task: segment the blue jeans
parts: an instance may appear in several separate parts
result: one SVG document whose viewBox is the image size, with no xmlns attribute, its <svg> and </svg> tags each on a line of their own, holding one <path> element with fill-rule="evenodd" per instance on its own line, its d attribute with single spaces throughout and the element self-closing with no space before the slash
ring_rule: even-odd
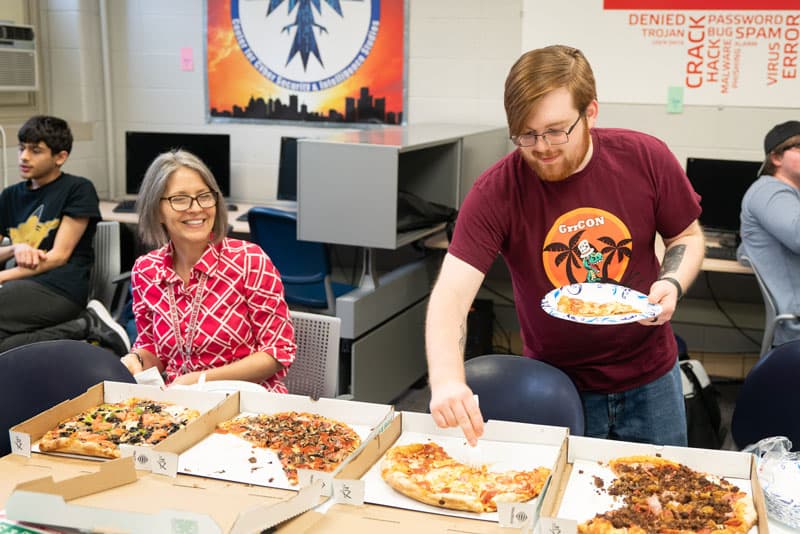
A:
<svg viewBox="0 0 800 534">
<path fill-rule="evenodd" d="M 680 369 L 677 360 L 673 369 L 661 377 L 648 384 L 620 393 L 604 394 L 589 392 L 580 393 L 583 401 L 586 423 L 585 436 L 664 445 L 687 446 L 687 429 L 684 400 L 682 389 Z"/>
</svg>

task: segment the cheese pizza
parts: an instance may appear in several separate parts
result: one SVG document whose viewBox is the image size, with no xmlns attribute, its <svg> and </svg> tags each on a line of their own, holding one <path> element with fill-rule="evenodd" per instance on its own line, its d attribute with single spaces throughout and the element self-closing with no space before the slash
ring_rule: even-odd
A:
<svg viewBox="0 0 800 534">
<path fill-rule="evenodd" d="M 646 456 L 633 456 L 612 460 L 609 464 L 616 477 L 605 490 L 620 501 L 621 506 L 599 514 L 579 525 L 578 529 L 581 534 L 639 534 L 652 533 L 675 534 L 713 533 L 726 534 L 744 534 L 756 523 L 757 517 L 751 496 L 726 480 L 693 470 L 679 463 L 658 457 Z"/>
<path fill-rule="evenodd" d="M 121 402 L 101 404 L 62 421 L 42 437 L 38 445 L 41 452 L 60 452 L 107 458 L 120 458 L 119 445 L 124 444 L 143 446 L 155 445 L 199 416 L 199 411 L 166 402 L 135 398 L 131 398 Z"/>
<path fill-rule="evenodd" d="M 359 447 L 361 440 L 358 434 L 346 424 L 317 414 L 291 411 L 238 417 L 219 424 L 216 433 L 229 433 L 235 435 L 257 447 L 272 449 L 277 455 L 290 483 L 298 484 L 297 469 L 308 469 L 326 472 L 333 471 Z"/>
<path fill-rule="evenodd" d="M 562 313 L 573 315 L 592 317 L 624 315 L 641 313 L 641 310 L 626 303 L 617 301 L 597 302 L 561 295 L 557 302 L 557 310 Z"/>
<path fill-rule="evenodd" d="M 381 476 L 393 489 L 415 500 L 438 507 L 480 513 L 497 511 L 497 501 L 523 502 L 539 496 L 551 470 L 543 466 L 531 471 L 515 471 L 495 472 L 489 471 L 486 465 L 475 467 L 463 464 L 450 457 L 440 445 L 430 442 L 422 444 L 417 443 L 393 447 L 385 454 L 381 467 Z"/>
</svg>

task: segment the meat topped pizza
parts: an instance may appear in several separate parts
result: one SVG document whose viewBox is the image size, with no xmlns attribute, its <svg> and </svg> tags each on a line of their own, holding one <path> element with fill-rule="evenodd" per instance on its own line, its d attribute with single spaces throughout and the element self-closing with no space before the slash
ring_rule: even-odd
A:
<svg viewBox="0 0 800 534">
<path fill-rule="evenodd" d="M 234 434 L 255 446 L 273 450 L 277 455 L 290 483 L 294 485 L 298 483 L 297 469 L 308 469 L 330 473 L 355 451 L 361 443 L 359 435 L 350 427 L 343 423 L 317 414 L 291 411 L 278 413 L 241 416 L 219 424 L 215 432 Z"/>
<path fill-rule="evenodd" d="M 633 456 L 612 460 L 609 464 L 616 477 L 607 488 L 607 492 L 621 501 L 621 507 L 599 514 L 578 526 L 578 531 L 584 534 L 639 534 L 652 533 L 675 534 L 711 533 L 718 534 L 740 534 L 748 532 L 756 522 L 757 516 L 751 496 L 726 480 L 693 470 L 679 463 L 658 457 L 646 456 Z"/>
<path fill-rule="evenodd" d="M 155 445 L 199 416 L 199 411 L 167 402 L 135 398 L 130 398 L 118 403 L 105 403 L 82 412 L 60 422 L 57 426 L 46 433 L 39 442 L 39 450 L 45 452 L 60 452 L 107 458 L 120 458 L 119 444 L 126 444 L 140 446 L 150 446 Z"/>
<path fill-rule="evenodd" d="M 571 297 L 562 294 L 557 301 L 557 310 L 562 313 L 574 315 L 593 317 L 635 314 L 641 313 L 640 309 L 625 303 L 616 301 L 598 302 Z"/>
<path fill-rule="evenodd" d="M 438 507 L 480 513 L 497 511 L 497 501 L 523 502 L 539 496 L 551 470 L 543 466 L 531 471 L 515 471 L 495 472 L 489 471 L 486 465 L 475 467 L 463 464 L 450 457 L 440 445 L 430 442 L 422 444 L 418 443 L 393 447 L 385 454 L 381 467 L 381 476 L 391 488 L 415 500 Z"/>
</svg>

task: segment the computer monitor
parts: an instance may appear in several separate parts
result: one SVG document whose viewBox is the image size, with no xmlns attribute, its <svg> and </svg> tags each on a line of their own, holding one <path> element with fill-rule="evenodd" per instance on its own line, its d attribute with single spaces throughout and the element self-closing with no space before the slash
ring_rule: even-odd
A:
<svg viewBox="0 0 800 534">
<path fill-rule="evenodd" d="M 749 187 L 758 177 L 758 172 L 762 162 L 698 158 L 688 157 L 686 167 L 686 173 L 694 189 L 702 197 L 701 202 L 702 211 L 699 221 L 704 230 L 714 233 L 738 235 L 740 224 L 740 212 L 742 198 Z"/>
<path fill-rule="evenodd" d="M 277 191 L 276 198 L 279 200 L 297 201 L 297 137 L 281 137 L 280 148 Z"/>
<path fill-rule="evenodd" d="M 137 195 L 146 170 L 155 158 L 161 153 L 180 148 L 189 151 L 201 159 L 208 167 L 214 176 L 219 186 L 222 197 L 230 197 L 230 138 L 229 134 L 207 133 L 156 132 L 145 132 L 127 131 L 125 144 L 126 156 L 126 195 Z"/>
</svg>

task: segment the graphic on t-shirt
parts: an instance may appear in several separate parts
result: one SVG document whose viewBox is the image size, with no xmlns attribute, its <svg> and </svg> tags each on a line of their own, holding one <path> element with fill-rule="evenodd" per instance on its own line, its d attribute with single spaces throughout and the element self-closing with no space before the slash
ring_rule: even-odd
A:
<svg viewBox="0 0 800 534">
<path fill-rule="evenodd" d="M 556 287 L 583 282 L 619 282 L 628 265 L 632 250 L 632 241 L 630 232 L 627 227 L 618 217 L 604 210 L 591 207 L 583 207 L 572 210 L 556 219 L 545 238 L 542 257 L 544 268 L 550 281 Z"/>
<path fill-rule="evenodd" d="M 58 218 L 47 221 L 41 221 L 41 216 L 43 212 L 44 206 L 40 205 L 36 209 L 28 218 L 16 227 L 9 228 L 9 236 L 13 244 L 26 244 L 34 248 L 38 248 L 42 242 L 48 235 L 51 230 L 57 228 L 60 222 Z"/>
</svg>

